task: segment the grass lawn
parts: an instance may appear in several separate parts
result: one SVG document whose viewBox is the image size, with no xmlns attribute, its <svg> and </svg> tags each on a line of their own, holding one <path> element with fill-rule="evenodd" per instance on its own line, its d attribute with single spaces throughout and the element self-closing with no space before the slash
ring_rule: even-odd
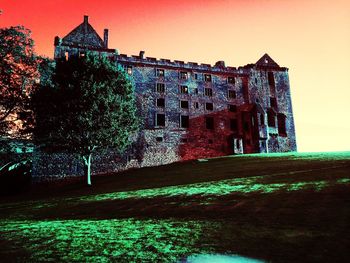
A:
<svg viewBox="0 0 350 263">
<path fill-rule="evenodd" d="M 205 253 L 238 254 L 270 262 L 347 262 L 350 254 L 350 152 L 336 153 L 302 153 L 232 156 L 170 164 L 165 166 L 130 170 L 122 173 L 93 177 L 93 187 L 85 187 L 81 180 L 67 184 L 38 186 L 25 193 L 1 198 L 0 205 L 0 261 L 8 262 L 183 262 L 187 256 Z"/>
</svg>

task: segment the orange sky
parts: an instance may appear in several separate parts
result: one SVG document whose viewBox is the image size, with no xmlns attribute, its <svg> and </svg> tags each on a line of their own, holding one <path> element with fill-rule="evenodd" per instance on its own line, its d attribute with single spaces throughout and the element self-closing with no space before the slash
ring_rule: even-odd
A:
<svg viewBox="0 0 350 263">
<path fill-rule="evenodd" d="M 140 50 L 146 50 L 146 56 L 214 64 L 217 60 L 225 60 L 227 65 L 238 66 L 256 62 L 266 52 L 278 63 L 289 68 L 294 115 L 296 123 L 296 132 L 299 151 L 317 151 L 350 150 L 350 68 L 350 0 L 296 0 L 290 1 L 282 0 L 133 0 L 0 0 L 0 27 L 21 24 L 32 30 L 37 52 L 52 57 L 54 35 L 62 37 L 82 22 L 84 13 L 90 16 L 89 21 L 101 36 L 104 28 L 109 28 L 109 46 L 129 55 L 138 54 Z"/>
</svg>

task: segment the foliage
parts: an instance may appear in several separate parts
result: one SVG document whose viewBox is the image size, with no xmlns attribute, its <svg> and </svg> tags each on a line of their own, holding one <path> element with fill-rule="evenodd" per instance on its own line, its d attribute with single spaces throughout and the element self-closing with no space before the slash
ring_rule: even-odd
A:
<svg viewBox="0 0 350 263">
<path fill-rule="evenodd" d="M 36 80 L 38 80 L 39 74 L 37 67 L 37 60 L 34 51 L 34 42 L 30 35 L 30 30 L 27 29 L 21 26 L 14 26 L 16 27 L 2 28 L 0 30 L 0 136 L 12 135 L 12 137 L 21 135 L 22 128 L 30 116 L 29 105 L 30 95 L 34 88 Z"/>
<path fill-rule="evenodd" d="M 53 85 L 44 85 L 33 95 L 33 105 L 35 121 L 34 135 L 36 142 L 47 150 L 68 152 L 80 155 L 84 160 L 88 170 L 87 173 L 89 181 L 91 154 L 98 149 L 116 148 L 121 152 L 129 145 L 131 134 L 137 130 L 138 125 L 133 84 L 124 71 L 104 56 L 98 56 L 88 52 L 85 57 L 72 57 L 68 60 L 61 60 L 56 62 L 56 68 L 53 78 Z"/>
</svg>

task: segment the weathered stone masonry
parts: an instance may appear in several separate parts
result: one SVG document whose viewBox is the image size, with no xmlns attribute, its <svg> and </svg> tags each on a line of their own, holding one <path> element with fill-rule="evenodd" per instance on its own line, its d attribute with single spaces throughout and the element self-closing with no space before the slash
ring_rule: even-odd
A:
<svg viewBox="0 0 350 263">
<path fill-rule="evenodd" d="M 100 173 L 123 170 L 129 167 L 138 167 L 158 165 L 184 160 L 245 153 L 263 153 L 296 151 L 296 142 L 288 74 L 288 69 L 280 66 L 266 54 L 255 63 L 238 68 L 225 66 L 224 61 L 218 61 L 214 66 L 191 62 L 175 61 L 145 57 L 145 51 L 136 56 L 129 56 L 117 53 L 115 49 L 108 49 L 108 29 L 104 30 L 103 41 L 88 22 L 88 17 L 84 16 L 84 22 L 63 38 L 55 37 L 55 59 L 67 59 L 71 56 L 83 56 L 87 50 L 104 54 L 123 67 L 135 83 L 138 109 L 143 121 L 143 127 L 132 145 L 123 156 L 113 153 L 98 156 L 94 163 L 93 172 Z M 56 162 L 52 160 L 63 157 L 47 157 L 37 158 L 35 171 L 38 176 L 43 175 L 41 159 L 51 163 L 50 173 L 54 176 L 81 174 L 82 169 L 78 168 L 79 163 L 70 158 L 69 162 Z"/>
</svg>

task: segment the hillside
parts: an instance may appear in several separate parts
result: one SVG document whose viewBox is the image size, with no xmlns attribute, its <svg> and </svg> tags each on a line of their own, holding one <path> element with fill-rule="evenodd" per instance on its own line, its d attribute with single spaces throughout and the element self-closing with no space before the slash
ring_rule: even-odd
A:
<svg viewBox="0 0 350 263">
<path fill-rule="evenodd" d="M 10 261 L 101 262 L 174 262 L 184 260 L 189 255 L 207 253 L 238 254 L 272 262 L 346 262 L 348 255 L 350 227 L 350 152 L 334 153 L 248 155 L 190 161 L 163 166 L 127 171 L 119 174 L 93 177 L 93 188 L 84 187 L 81 181 L 63 185 L 46 185 L 17 196 L 4 198 L 0 203 L 0 260 Z"/>
</svg>

